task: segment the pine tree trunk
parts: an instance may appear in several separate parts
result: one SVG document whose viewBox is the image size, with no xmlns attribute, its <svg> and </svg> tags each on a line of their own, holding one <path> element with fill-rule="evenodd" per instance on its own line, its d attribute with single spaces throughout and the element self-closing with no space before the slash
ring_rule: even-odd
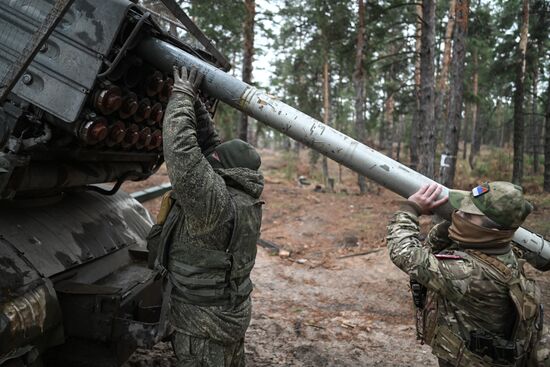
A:
<svg viewBox="0 0 550 367">
<path fill-rule="evenodd" d="M 465 44 L 467 31 L 469 8 L 469 0 L 457 0 L 456 7 L 456 23 L 454 33 L 453 55 L 452 59 L 451 72 L 452 84 L 451 82 L 448 122 L 445 137 L 445 153 L 447 156 L 445 163 L 441 168 L 441 184 L 452 188 L 455 174 L 461 123 L 461 117 L 463 105 L 463 98 L 464 82 L 463 82 L 465 63 Z"/>
<path fill-rule="evenodd" d="M 479 81 L 478 58 L 478 53 L 477 48 L 474 48 L 472 57 L 473 59 L 473 92 L 474 102 L 472 108 L 472 132 L 470 153 L 468 161 L 471 168 L 474 169 L 475 165 L 476 158 L 480 151 L 481 144 L 482 122 L 478 119 L 479 115 L 478 88 Z"/>
<path fill-rule="evenodd" d="M 404 115 L 400 114 L 397 121 L 398 121 L 397 125 L 395 141 L 397 142 L 396 151 L 396 159 L 399 163 L 401 160 L 401 148 L 403 135 L 404 127 Z"/>
<path fill-rule="evenodd" d="M 547 98 L 545 114 L 545 132 L 544 155 L 544 181 L 543 188 L 545 192 L 550 192 L 550 83 L 548 83 L 547 92 Z"/>
<path fill-rule="evenodd" d="M 538 87 L 538 70 L 537 63 L 535 60 L 533 67 L 533 73 L 532 96 L 532 108 L 530 136 L 530 143 L 532 147 L 533 169 L 533 173 L 536 175 L 539 171 L 539 150 L 540 132 L 538 120 L 537 109 L 537 103 L 538 95 L 537 91 Z"/>
<path fill-rule="evenodd" d="M 421 70 L 421 53 L 422 31 L 422 5 L 418 4 L 415 7 L 416 18 L 415 45 L 415 70 L 414 74 L 415 88 L 415 107 L 411 124 L 410 142 L 409 146 L 410 162 L 410 167 L 415 170 L 418 169 L 419 155 L 418 149 L 420 137 L 420 100 Z"/>
<path fill-rule="evenodd" d="M 461 120 L 463 120 L 463 127 L 462 131 L 463 141 L 463 154 L 462 159 L 465 160 L 467 156 L 468 140 L 468 134 L 470 126 L 470 119 L 466 118 Z"/>
<path fill-rule="evenodd" d="M 242 80 L 246 83 L 250 84 L 252 80 L 252 76 L 253 64 L 252 66 L 254 51 L 254 34 L 255 12 L 255 0 L 245 0 L 244 3 L 246 10 L 245 20 L 243 26 L 244 43 L 243 52 Z M 248 115 L 242 112 L 239 127 L 238 137 L 242 140 L 248 141 Z"/>
<path fill-rule="evenodd" d="M 263 130 L 264 124 L 258 123 L 256 123 L 256 129 L 254 133 L 253 141 L 250 143 L 253 145 L 259 147 L 260 139 L 260 138 L 263 134 Z"/>
<path fill-rule="evenodd" d="M 385 153 L 388 157 L 392 158 L 393 142 L 393 130 L 394 126 L 393 117 L 395 104 L 394 93 L 392 90 L 388 90 L 388 95 L 386 101 L 385 100 L 384 119 L 382 124 L 384 127 L 384 135 L 380 145 L 383 147 Z"/>
<path fill-rule="evenodd" d="M 364 143 L 365 135 L 364 102 L 365 102 L 364 91 L 365 80 L 364 79 L 364 69 L 363 64 L 365 44 L 365 7 L 364 0 L 358 0 L 358 4 L 359 8 L 358 13 L 358 22 L 356 48 L 355 63 L 353 77 L 353 81 L 355 93 L 355 130 L 356 138 L 359 142 Z M 366 180 L 364 175 L 358 175 L 358 184 L 361 195 L 366 192 Z"/>
<path fill-rule="evenodd" d="M 428 177 L 433 178 L 434 176 L 435 151 L 436 147 L 434 105 L 434 54 L 435 32 L 435 9 L 436 5 L 435 0 L 423 0 L 422 31 L 421 41 L 420 84 L 419 111 L 419 121 L 421 123 L 418 129 L 420 132 L 419 147 L 418 145 L 419 158 L 418 171 Z"/>
<path fill-rule="evenodd" d="M 325 124 L 330 126 L 330 108 L 329 77 L 329 71 L 328 56 L 325 52 L 325 60 L 323 66 L 323 106 L 324 112 L 323 117 L 323 121 Z M 329 177 L 328 162 L 327 158 L 324 154 L 322 160 L 322 171 L 324 182 L 325 187 L 328 188 L 329 181 Z"/>
<path fill-rule="evenodd" d="M 529 0 L 523 0 L 521 17 L 520 40 L 518 51 L 517 67 L 514 97 L 514 125 L 513 148 L 514 152 L 513 163 L 512 182 L 518 185 L 521 185 L 523 177 L 524 132 L 524 113 L 523 109 L 524 95 L 524 89 L 526 62 L 526 54 L 528 38 L 529 16 Z"/>
<path fill-rule="evenodd" d="M 447 25 L 445 34 L 444 47 L 442 62 L 441 73 L 439 74 L 436 91 L 435 112 L 435 119 L 438 131 L 444 131 L 445 127 L 445 120 L 444 118 L 447 107 L 446 105 L 449 87 L 448 86 L 448 76 L 451 57 L 451 49 L 453 33 L 456 19 L 456 0 L 449 0 L 449 19 Z"/>
<path fill-rule="evenodd" d="M 498 147 L 503 148 L 505 144 L 505 138 L 506 122 L 504 121 L 503 114 L 503 109 L 500 101 L 497 101 L 497 103 L 495 113 L 496 121 L 498 122 L 499 130 L 498 128 L 499 134 L 497 145 Z"/>
</svg>

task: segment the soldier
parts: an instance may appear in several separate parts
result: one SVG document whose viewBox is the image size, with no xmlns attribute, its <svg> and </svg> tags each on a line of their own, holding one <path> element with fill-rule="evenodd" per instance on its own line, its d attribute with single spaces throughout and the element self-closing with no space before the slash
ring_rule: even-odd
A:
<svg viewBox="0 0 550 367">
<path fill-rule="evenodd" d="M 166 264 L 171 285 L 170 323 L 174 330 L 172 344 L 180 366 L 226 366 L 239 367 L 245 365 L 244 338 L 251 316 L 251 298 L 252 284 L 249 276 L 255 262 L 256 244 L 260 231 L 262 203 L 259 199 L 263 189 L 263 177 L 259 171 L 260 157 L 253 147 L 240 140 L 232 140 L 221 144 L 208 113 L 196 93 L 203 77 L 195 68 L 188 74 L 184 67 L 174 69 L 174 89 L 166 110 L 163 126 L 164 156 L 173 191 L 163 202 L 161 244 L 158 263 Z M 172 198 L 174 204 L 165 204 Z"/>
<path fill-rule="evenodd" d="M 418 332 L 420 339 L 430 345 L 441 366 L 550 366 L 548 347 L 541 338 L 542 332 L 542 307 L 540 303 L 540 292 L 534 281 L 525 277 L 523 270 L 523 260 L 518 260 L 511 247 L 511 240 L 516 230 L 532 210 L 531 204 L 524 199 L 521 187 L 505 182 L 484 183 L 470 192 L 450 190 L 449 198 L 438 199 L 442 189 L 438 184 L 426 185 L 410 197 L 393 217 L 388 226 L 387 242 L 391 259 L 400 269 L 410 275 L 414 301 L 420 312 L 420 326 Z M 436 225 L 430 232 L 424 247 L 419 239 L 419 215 L 430 214 L 433 209 L 445 203 L 448 199 L 454 209 L 451 222 L 446 221 Z"/>
</svg>

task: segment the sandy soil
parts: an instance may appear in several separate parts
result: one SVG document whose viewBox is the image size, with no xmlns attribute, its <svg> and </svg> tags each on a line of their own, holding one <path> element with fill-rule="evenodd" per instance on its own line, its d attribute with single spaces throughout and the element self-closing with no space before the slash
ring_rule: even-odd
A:
<svg viewBox="0 0 550 367">
<path fill-rule="evenodd" d="M 247 333 L 246 353 L 248 366 L 436 366 L 437 364 L 428 347 L 420 345 L 415 339 L 414 312 L 408 287 L 408 278 L 390 262 L 384 242 L 386 222 L 398 205 L 399 197 L 372 184 L 372 192 L 361 196 L 356 194 L 355 175 L 346 169 L 342 170 L 342 182 L 337 183 L 334 193 L 315 192 L 315 181 L 309 177 L 310 185 L 300 184 L 298 180 L 285 174 L 289 160 L 285 155 L 263 150 L 263 168 L 266 180 L 264 216 L 261 237 L 280 248 L 280 255 L 271 250 L 259 248 L 257 262 L 252 277 L 255 284 L 253 318 Z M 137 350 L 127 366 L 173 366 L 175 361 L 169 344 L 161 343 L 152 350 Z M 126 184 L 125 190 L 138 190 L 167 180 L 166 172 L 162 168 L 152 181 Z M 314 172 L 310 172 L 305 154 L 294 168 L 301 175 L 315 176 Z M 543 292 L 550 288 L 550 275 L 531 271 L 541 282 Z M 156 214 L 158 199 L 146 204 L 149 210 Z M 333 176 L 338 176 L 338 167 L 334 164 L 330 167 Z M 423 218 L 423 228 L 429 228 L 429 218 Z M 550 307 L 550 294 L 545 294 L 545 304 Z"/>
</svg>

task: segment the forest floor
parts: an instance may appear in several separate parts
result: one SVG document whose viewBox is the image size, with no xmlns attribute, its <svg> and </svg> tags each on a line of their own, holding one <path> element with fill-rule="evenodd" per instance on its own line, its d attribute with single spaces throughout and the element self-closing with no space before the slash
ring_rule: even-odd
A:
<svg viewBox="0 0 550 367">
<path fill-rule="evenodd" d="M 306 153 L 298 159 L 291 159 L 287 154 L 264 150 L 262 167 L 266 180 L 263 198 L 265 202 L 261 237 L 280 248 L 276 250 L 259 247 L 256 265 L 252 277 L 255 287 L 253 294 L 253 318 L 246 337 L 247 366 L 437 366 L 436 359 L 431 355 L 429 347 L 421 345 L 415 340 L 414 311 L 412 305 L 407 276 L 394 266 L 389 259 L 385 244 L 385 227 L 392 213 L 398 208 L 400 197 L 371 183 L 367 195 L 357 195 L 356 175 L 342 167 L 342 179 L 331 193 L 316 190 L 315 177 L 308 177 L 309 185 L 301 184 L 297 178 L 310 173 Z M 126 366 L 175 366 L 175 360 L 168 343 L 161 343 L 152 350 L 137 350 Z M 550 212 L 550 195 L 536 195 L 537 211 L 533 217 L 533 228 L 548 236 L 547 224 Z M 145 182 L 127 184 L 124 189 L 131 191 L 168 181 L 165 170 L 161 169 L 155 176 Z M 541 282 L 547 310 L 550 305 L 550 274 L 529 270 Z M 159 203 L 159 199 L 145 203 L 152 214 L 156 214 Z M 332 175 L 338 177 L 339 167 L 331 161 L 330 168 Z M 422 217 L 423 230 L 429 229 L 430 219 Z"/>
</svg>

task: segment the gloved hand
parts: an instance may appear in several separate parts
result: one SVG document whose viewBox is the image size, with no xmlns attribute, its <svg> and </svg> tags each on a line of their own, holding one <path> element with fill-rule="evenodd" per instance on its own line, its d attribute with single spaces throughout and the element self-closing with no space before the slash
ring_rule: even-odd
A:
<svg viewBox="0 0 550 367">
<path fill-rule="evenodd" d="M 214 149 L 218 145 L 222 142 L 218 135 L 214 127 L 214 124 L 209 112 L 207 110 L 200 98 L 196 98 L 194 105 L 195 113 L 197 124 L 197 140 L 202 152 L 205 156 L 209 155 Z"/>
<path fill-rule="evenodd" d="M 173 93 L 179 92 L 187 95 L 193 100 L 195 99 L 198 90 L 201 83 L 203 79 L 204 75 L 195 68 L 191 68 L 191 71 L 188 73 L 187 67 L 181 66 L 183 67 L 174 66 L 174 78 Z"/>
</svg>

